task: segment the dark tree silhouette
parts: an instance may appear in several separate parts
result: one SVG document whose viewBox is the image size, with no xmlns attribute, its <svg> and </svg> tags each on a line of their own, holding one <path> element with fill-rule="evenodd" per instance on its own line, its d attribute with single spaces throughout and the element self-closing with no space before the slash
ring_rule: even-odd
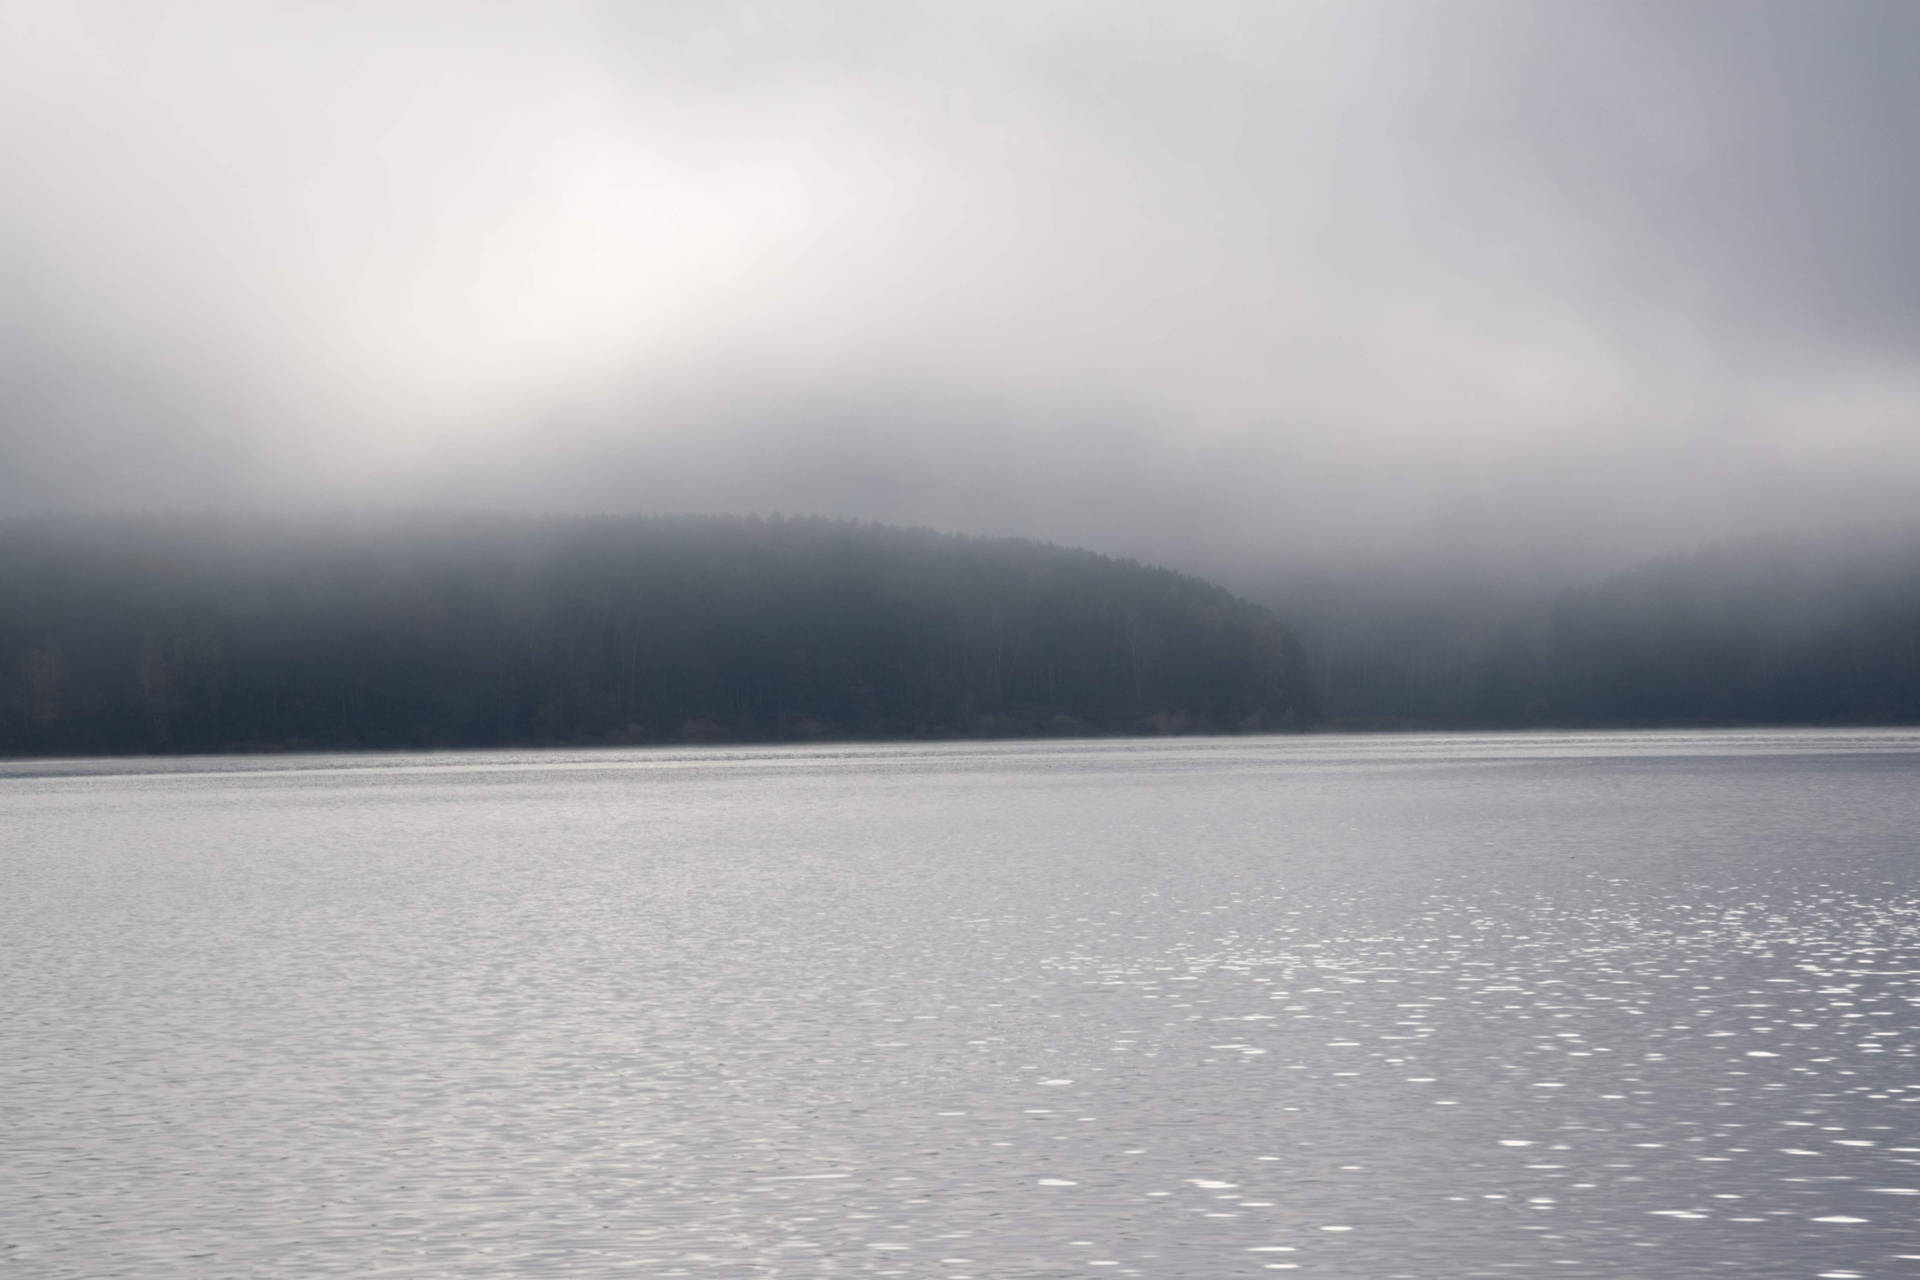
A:
<svg viewBox="0 0 1920 1280">
<path fill-rule="evenodd" d="M 1268 612 L 1190 576 L 1023 541 L 969 539 L 855 523 L 779 517 L 426 521 L 359 532 L 203 519 L 12 525 L 0 545 L 0 753 L 108 753 L 1261 730 L 1305 725 L 1313 715 L 1300 645 Z"/>
<path fill-rule="evenodd" d="M 1434 581 L 1414 579 L 1366 587 L 1328 579 L 1302 582 L 1281 593 L 1314 658 L 1318 705 L 1331 726 L 1372 728 L 1565 726 L 1624 727 L 1789 724 L 1920 724 L 1920 537 L 1884 533 L 1733 543 L 1668 557 L 1578 588 L 1561 590 L 1488 580 Z"/>
</svg>

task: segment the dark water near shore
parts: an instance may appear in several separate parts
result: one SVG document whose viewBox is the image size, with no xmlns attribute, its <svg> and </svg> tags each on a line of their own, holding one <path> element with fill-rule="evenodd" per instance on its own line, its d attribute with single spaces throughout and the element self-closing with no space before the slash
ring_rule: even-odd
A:
<svg viewBox="0 0 1920 1280">
<path fill-rule="evenodd" d="M 1833 733 L 1253 740 L 0 765 L 0 1271 L 10 1275 L 1237 1276 L 1881 1277 L 1920 1274 L 1920 733 Z"/>
</svg>

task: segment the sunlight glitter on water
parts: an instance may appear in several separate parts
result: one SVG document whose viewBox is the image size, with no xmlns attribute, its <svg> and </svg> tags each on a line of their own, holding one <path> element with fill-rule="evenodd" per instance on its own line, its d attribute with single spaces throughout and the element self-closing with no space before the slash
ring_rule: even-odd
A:
<svg viewBox="0 0 1920 1280">
<path fill-rule="evenodd" d="M 1223 1276 L 1282 1267 L 1324 1276 L 1637 1275 L 1657 1256 L 1663 1274 L 1909 1275 L 1920 1237 L 1903 1211 L 1920 1173 L 1920 893 L 1912 879 L 1920 790 L 1915 754 L 1735 744 L 1716 757 L 1699 740 L 1648 756 L 1562 738 L 1543 751 L 1335 746 L 1303 758 L 1287 744 L 1190 744 L 1122 754 L 1017 748 L 764 766 L 751 752 L 655 770 L 642 756 L 451 767 L 14 779 L 0 789 L 7 833 L 0 1083 L 8 1120 L 0 1262 L 16 1274 L 287 1272 L 1029 1275 Z"/>
</svg>

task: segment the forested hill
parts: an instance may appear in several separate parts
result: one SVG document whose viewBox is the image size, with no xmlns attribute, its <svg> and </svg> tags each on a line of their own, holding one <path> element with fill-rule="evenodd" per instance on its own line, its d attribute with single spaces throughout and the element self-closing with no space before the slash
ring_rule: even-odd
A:
<svg viewBox="0 0 1920 1280">
<path fill-rule="evenodd" d="M 1658 561 L 1555 600 L 1539 694 L 1560 717 L 1592 723 L 1920 724 L 1920 538 L 1885 537 L 1726 545 Z"/>
<path fill-rule="evenodd" d="M 634 518 L 435 521 L 356 532 L 229 521 L 145 521 L 0 527 L 0 754 L 126 753 L 1259 730 L 1302 725 L 1314 716 L 1300 645 L 1268 612 L 1197 579 L 1077 550 L 814 519 Z"/>
<path fill-rule="evenodd" d="M 1326 724 L 1351 728 L 1617 727 L 1816 724 L 1920 724 L 1920 533 L 1885 532 L 1730 543 L 1661 559 L 1585 585 L 1523 584 L 1493 576 L 1365 582 L 1353 578 L 1287 582 L 1273 588 L 1314 659 L 1317 700 Z"/>
</svg>

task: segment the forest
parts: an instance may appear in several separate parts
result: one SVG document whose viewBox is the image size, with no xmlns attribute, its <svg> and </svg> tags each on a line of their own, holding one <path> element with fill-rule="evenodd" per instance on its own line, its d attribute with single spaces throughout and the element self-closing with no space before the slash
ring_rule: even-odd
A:
<svg viewBox="0 0 1920 1280">
<path fill-rule="evenodd" d="M 817 519 L 701 518 L 485 518 L 373 522 L 363 527 L 212 518 L 12 523 L 0 538 L 0 754 L 35 755 L 1227 732 L 1298 728 L 1317 719 L 1301 645 L 1269 612 L 1195 578 L 1061 547 Z"/>
<path fill-rule="evenodd" d="M 345 523 L 179 517 L 16 522 L 0 527 L 0 756 L 49 755 L 1357 730 L 1920 724 L 1920 537 L 1725 543 L 1576 585 L 1416 574 L 1393 580 L 1295 579 L 1258 606 L 1191 575 L 1054 546 L 808 517 L 418 518 Z"/>
<path fill-rule="evenodd" d="M 1298 630 L 1312 658 L 1316 700 L 1328 726 L 1355 729 L 1920 724 L 1920 536 L 1898 530 L 1725 542 L 1576 584 L 1489 574 L 1430 574 L 1364 582 L 1336 575 L 1296 579 L 1263 592 Z"/>
</svg>

